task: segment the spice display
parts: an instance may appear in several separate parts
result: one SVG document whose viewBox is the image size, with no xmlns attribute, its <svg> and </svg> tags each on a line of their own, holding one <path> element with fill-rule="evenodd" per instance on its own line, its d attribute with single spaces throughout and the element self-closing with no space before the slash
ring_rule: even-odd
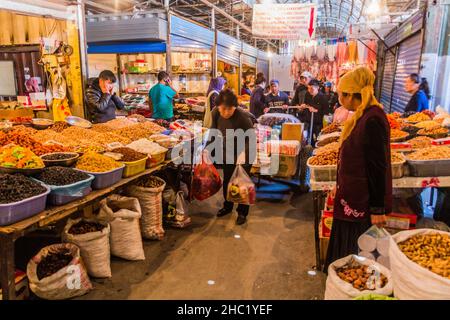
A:
<svg viewBox="0 0 450 320">
<path fill-rule="evenodd" d="M 0 149 L 0 166 L 6 168 L 29 169 L 33 169 L 44 168 L 45 166 L 41 158 L 40 158 L 29 149 L 18 146 L 11 146 L 9 147 L 5 147 Z"/>
<path fill-rule="evenodd" d="M 418 122 L 427 121 L 431 120 L 430 116 L 429 116 L 424 113 L 416 113 L 414 114 L 409 116 L 407 119 L 408 122 L 416 123 Z"/>
<path fill-rule="evenodd" d="M 167 151 L 167 149 L 161 146 L 157 143 L 152 142 L 147 139 L 140 139 L 136 141 L 135 141 L 130 144 L 127 145 L 127 147 L 141 153 L 153 155 L 159 154 Z"/>
<path fill-rule="evenodd" d="M 391 132 L 391 140 L 398 140 L 407 138 L 409 135 L 409 133 L 396 129 L 392 129 Z"/>
<path fill-rule="evenodd" d="M 135 125 L 114 131 L 114 133 L 119 135 L 130 139 L 133 141 L 140 139 L 149 137 L 154 134 L 162 132 L 166 129 L 154 123 L 150 122 L 145 122 L 143 123 L 135 124 Z"/>
<path fill-rule="evenodd" d="M 122 156 L 121 160 L 119 161 L 126 162 L 132 162 L 136 161 L 141 160 L 148 157 L 148 155 L 140 152 L 138 152 L 130 148 L 126 147 L 121 147 L 123 148 L 116 148 L 111 151 L 111 152 L 121 154 Z"/>
<path fill-rule="evenodd" d="M 99 146 L 82 146 L 75 148 L 75 152 L 83 154 L 89 152 L 101 153 L 105 152 L 105 149 L 103 147 Z"/>
<path fill-rule="evenodd" d="M 83 234 L 94 232 L 101 231 L 106 227 L 100 223 L 82 220 L 77 223 L 71 226 L 68 232 L 69 233 L 74 235 L 78 235 Z"/>
<path fill-rule="evenodd" d="M 322 129 L 321 133 L 324 134 L 329 134 L 334 132 L 338 132 L 341 131 L 342 128 L 341 127 L 338 123 L 335 122 Z"/>
<path fill-rule="evenodd" d="M 400 249 L 409 259 L 427 269 L 439 275 L 450 279 L 450 236 L 443 234 L 430 234 L 426 235 L 417 235 L 412 237 L 405 241 L 398 244 Z"/>
<path fill-rule="evenodd" d="M 450 159 L 450 148 L 449 148 L 445 146 L 439 146 L 433 147 L 435 146 L 427 148 L 421 149 L 412 153 L 407 156 L 411 160 L 443 160 Z"/>
<path fill-rule="evenodd" d="M 5 204 L 17 202 L 29 198 L 45 193 L 46 189 L 39 183 L 22 175 L 18 174 L 13 175 L 9 174 L 0 174 L 0 204 Z"/>
<path fill-rule="evenodd" d="M 431 141 L 432 143 L 432 139 L 428 137 L 424 136 L 420 136 L 422 137 L 417 137 L 407 141 L 409 143 L 410 143 L 413 149 L 420 149 L 427 148 L 432 146 Z"/>
<path fill-rule="evenodd" d="M 153 176 L 147 176 L 149 177 L 144 177 L 144 178 L 137 181 L 136 185 L 140 187 L 151 188 L 157 188 L 162 186 L 163 184 L 164 186 L 164 181 L 160 179 Z"/>
<path fill-rule="evenodd" d="M 368 266 L 352 264 L 353 265 L 347 265 L 337 269 L 336 270 L 337 275 L 344 281 L 349 283 L 356 289 L 361 291 L 366 290 L 374 290 L 378 288 L 383 288 L 387 283 L 387 278 L 385 275 L 381 274 L 378 276 L 375 275 L 375 270 L 370 270 Z"/>
<path fill-rule="evenodd" d="M 37 141 L 27 134 L 18 133 L 13 131 L 7 133 L 0 132 L 0 146 L 4 146 L 10 144 L 14 144 L 29 149 L 37 155 L 39 156 L 45 154 L 55 152 L 62 152 L 68 150 L 62 146 L 58 145 L 50 145 L 52 144 L 45 145 Z"/>
<path fill-rule="evenodd" d="M 116 169 L 123 165 L 109 157 L 101 155 L 97 153 L 93 152 L 88 152 L 78 159 L 77 163 L 76 168 L 84 171 L 97 173 L 106 172 Z"/>
<path fill-rule="evenodd" d="M 49 127 L 49 129 L 54 131 L 60 133 L 64 130 L 70 127 L 70 126 L 67 122 L 63 121 L 58 121 L 53 124 L 53 125 Z"/>
<path fill-rule="evenodd" d="M 424 128 L 418 131 L 418 134 L 424 136 L 443 135 L 447 135 L 449 132 L 449 130 L 445 128 L 441 127 L 435 127 L 433 128 Z"/>
<path fill-rule="evenodd" d="M 317 142 L 317 147 L 322 147 L 326 145 L 331 143 L 336 142 L 339 140 L 339 137 L 335 136 L 337 137 L 332 137 L 326 138 L 322 140 Z"/>
<path fill-rule="evenodd" d="M 77 182 L 87 180 L 89 177 L 89 175 L 85 173 L 71 168 L 54 166 L 55 167 L 49 167 L 45 168 L 41 173 L 36 176 L 36 180 L 37 179 L 43 182 L 48 185 L 59 186 L 69 185 Z"/>
<path fill-rule="evenodd" d="M 416 124 L 414 125 L 417 127 L 421 129 L 425 128 L 426 129 L 430 129 L 438 127 L 440 127 L 440 124 L 438 122 L 431 120 L 427 121 L 423 121 Z"/>
<path fill-rule="evenodd" d="M 320 166 L 337 165 L 338 159 L 338 155 L 339 157 L 338 151 L 334 150 L 329 150 L 331 151 L 326 151 L 321 153 L 314 156 L 309 159 L 309 164 L 315 166 Z"/>
<path fill-rule="evenodd" d="M 404 162 L 405 160 L 402 154 L 401 153 L 393 152 L 391 154 L 391 163 L 395 164 Z"/>
<path fill-rule="evenodd" d="M 60 270 L 68 265 L 72 261 L 73 257 L 68 249 L 63 249 L 58 252 L 50 252 L 44 257 L 42 259 L 37 266 L 37 276 L 39 280 L 41 280 L 54 274 Z"/>
<path fill-rule="evenodd" d="M 50 153 L 52 154 L 43 155 L 40 159 L 52 161 L 61 160 L 65 160 L 74 158 L 74 154 L 68 153 Z"/>
</svg>

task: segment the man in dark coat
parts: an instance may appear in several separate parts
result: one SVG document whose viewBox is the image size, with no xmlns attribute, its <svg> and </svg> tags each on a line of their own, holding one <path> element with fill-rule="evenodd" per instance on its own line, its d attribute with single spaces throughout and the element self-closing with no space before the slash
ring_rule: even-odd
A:
<svg viewBox="0 0 450 320">
<path fill-rule="evenodd" d="M 123 101 L 114 91 L 114 83 L 116 83 L 117 79 L 113 72 L 109 70 L 105 70 L 100 73 L 99 78 L 93 78 L 89 80 L 88 88 L 86 93 L 87 105 L 91 120 L 94 123 L 103 123 L 115 119 L 116 117 L 115 113 L 116 109 L 124 109 L 125 106 Z"/>
</svg>

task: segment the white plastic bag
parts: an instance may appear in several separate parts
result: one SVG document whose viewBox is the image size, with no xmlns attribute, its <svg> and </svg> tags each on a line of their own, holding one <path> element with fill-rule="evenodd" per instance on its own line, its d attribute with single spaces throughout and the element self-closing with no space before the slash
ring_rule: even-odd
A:
<svg viewBox="0 0 450 320">
<path fill-rule="evenodd" d="M 184 228 L 191 224 L 191 219 L 188 214 L 188 207 L 182 191 L 179 191 L 176 196 L 175 207 L 169 204 L 168 212 L 165 218 L 165 222 L 172 227 L 179 228 Z"/>
<path fill-rule="evenodd" d="M 27 274 L 29 281 L 30 288 L 39 298 L 50 300 L 59 300 L 68 299 L 86 294 L 89 290 L 93 289 L 80 255 L 80 250 L 75 244 L 66 243 L 64 244 L 56 244 L 45 247 L 39 251 L 39 253 L 30 260 L 27 266 Z M 49 276 L 39 280 L 37 274 L 37 267 L 41 260 L 49 254 L 68 250 L 71 254 L 73 258 L 70 264 Z"/>
<path fill-rule="evenodd" d="M 371 253 L 376 250 L 381 255 L 388 256 L 389 241 L 390 235 L 384 228 L 378 228 L 375 224 L 364 233 L 358 238 L 358 246 L 361 251 Z"/>
<path fill-rule="evenodd" d="M 87 270 L 90 276 L 100 278 L 106 278 L 111 277 L 110 254 L 110 228 L 109 224 L 104 224 L 105 226 L 104 230 L 77 235 L 69 233 L 70 228 L 74 225 L 83 220 L 88 221 L 97 222 L 97 221 L 86 219 L 77 219 L 75 220 L 69 219 L 64 229 L 62 236 L 63 242 L 72 243 L 76 245 L 80 248 L 81 256 L 85 264 Z"/>
<path fill-rule="evenodd" d="M 142 212 L 140 223 L 142 235 L 145 239 L 156 240 L 162 240 L 165 233 L 162 224 L 163 215 L 162 202 L 162 193 L 166 185 L 162 179 L 155 177 L 151 178 L 160 180 L 163 184 L 162 186 L 155 188 L 142 187 L 134 185 L 127 188 L 127 195 L 137 198 L 139 201 Z"/>
<path fill-rule="evenodd" d="M 237 165 L 228 185 L 227 197 L 227 201 L 233 202 L 238 204 L 251 205 L 255 204 L 256 200 L 256 193 L 255 186 L 253 182 L 247 173 L 241 165 Z"/>
<path fill-rule="evenodd" d="M 386 268 L 377 262 L 361 257 L 353 255 L 346 256 L 348 257 L 337 260 L 330 265 L 328 269 L 328 276 L 326 281 L 325 300 L 349 300 L 364 294 L 379 294 L 388 296 L 392 294 L 393 289 L 392 285 L 391 272 Z M 352 263 L 355 263 L 368 266 L 375 271 L 375 274 L 380 273 L 387 277 L 387 282 L 384 287 L 373 290 L 363 290 L 361 291 L 355 288 L 349 283 L 341 279 L 336 272 L 336 269 Z"/>
<path fill-rule="evenodd" d="M 111 249 L 111 253 L 115 256 L 128 260 L 144 260 L 145 258 L 139 222 L 141 215 L 141 210 L 138 199 L 134 198 L 124 197 L 117 195 L 112 195 L 100 202 L 100 212 L 98 216 L 98 220 L 109 222 L 111 227 L 110 239 Z"/>
<path fill-rule="evenodd" d="M 395 297 L 406 300 L 431 300 L 435 299 L 444 300 L 450 300 L 450 279 L 447 279 L 417 264 L 409 259 L 400 249 L 397 244 L 417 235 L 438 234 L 450 235 L 450 233 L 438 230 L 430 229 L 419 229 L 415 230 L 402 231 L 392 236 L 389 252 L 390 264 L 392 272 Z"/>
</svg>

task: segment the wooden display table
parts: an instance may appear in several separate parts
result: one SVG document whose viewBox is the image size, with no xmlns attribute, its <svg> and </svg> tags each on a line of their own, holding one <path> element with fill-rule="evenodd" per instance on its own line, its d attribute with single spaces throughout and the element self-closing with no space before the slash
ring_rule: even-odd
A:
<svg viewBox="0 0 450 320">
<path fill-rule="evenodd" d="M 3 300 L 15 300 L 15 260 L 14 243 L 18 238 L 22 237 L 31 232 L 69 217 L 74 214 L 80 212 L 110 195 L 121 190 L 128 185 L 140 178 L 160 170 L 171 162 L 167 161 L 153 168 L 151 168 L 135 176 L 123 179 L 109 188 L 99 190 L 95 190 L 85 197 L 81 199 L 62 206 L 51 207 L 37 215 L 8 226 L 0 227 L 0 276 Z"/>
</svg>

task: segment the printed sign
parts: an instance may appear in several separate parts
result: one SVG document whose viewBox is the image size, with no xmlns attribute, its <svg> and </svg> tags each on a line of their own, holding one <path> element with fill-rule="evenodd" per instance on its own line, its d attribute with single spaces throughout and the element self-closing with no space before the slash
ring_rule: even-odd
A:
<svg viewBox="0 0 450 320">
<path fill-rule="evenodd" d="M 257 38 L 274 39 L 299 40 L 307 40 L 315 38 L 315 34 L 317 17 L 317 4 L 255 4 L 253 7 L 253 20 L 252 24 L 253 32 L 253 36 Z"/>
</svg>

